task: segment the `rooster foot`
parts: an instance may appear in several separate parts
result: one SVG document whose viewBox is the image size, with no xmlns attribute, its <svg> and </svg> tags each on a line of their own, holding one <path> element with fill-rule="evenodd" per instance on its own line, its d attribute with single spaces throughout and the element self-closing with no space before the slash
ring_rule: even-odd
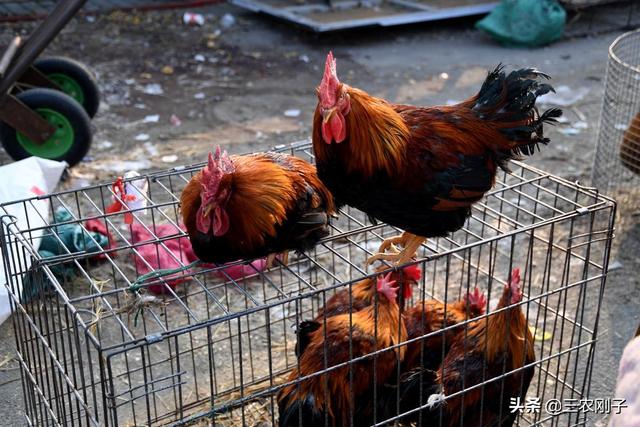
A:
<svg viewBox="0 0 640 427">
<path fill-rule="evenodd" d="M 388 261 L 393 263 L 397 266 L 405 264 L 411 261 L 421 245 L 423 244 L 426 239 L 422 237 L 410 234 L 405 232 L 403 235 L 388 239 L 383 242 L 379 249 L 379 253 L 373 255 L 367 260 L 367 264 L 370 265 L 377 261 Z M 385 250 L 389 248 L 396 250 L 394 244 L 401 243 L 403 247 L 401 251 L 394 253 L 386 253 Z"/>
<path fill-rule="evenodd" d="M 266 269 L 270 269 L 274 266 L 276 259 L 283 266 L 287 266 L 288 264 L 289 255 L 289 251 L 283 251 L 285 252 L 277 253 L 273 253 L 267 256 L 266 265 Z"/>
<path fill-rule="evenodd" d="M 397 253 L 401 252 L 394 245 L 399 245 L 406 246 L 407 240 L 412 236 L 405 232 L 402 235 L 396 236 L 383 240 L 378 250 L 378 253 L 384 253 L 390 248 Z"/>
</svg>

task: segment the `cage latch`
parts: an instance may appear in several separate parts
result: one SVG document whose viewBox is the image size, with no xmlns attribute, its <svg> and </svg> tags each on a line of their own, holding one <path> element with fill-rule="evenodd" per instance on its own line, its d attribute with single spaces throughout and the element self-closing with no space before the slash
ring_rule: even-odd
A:
<svg viewBox="0 0 640 427">
<path fill-rule="evenodd" d="M 576 208 L 576 212 L 581 216 L 586 214 L 589 213 L 589 209 L 586 207 L 581 207 L 577 209 Z"/>
<path fill-rule="evenodd" d="M 145 338 L 146 342 L 150 344 L 158 342 L 162 340 L 162 334 L 160 333 L 155 333 L 157 334 L 152 334 L 145 336 Z"/>
</svg>

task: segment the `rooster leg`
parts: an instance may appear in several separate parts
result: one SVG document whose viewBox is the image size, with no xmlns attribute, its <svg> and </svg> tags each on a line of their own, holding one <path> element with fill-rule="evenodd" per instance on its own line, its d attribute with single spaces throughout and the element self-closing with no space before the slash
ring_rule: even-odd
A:
<svg viewBox="0 0 640 427">
<path fill-rule="evenodd" d="M 367 260 L 367 264 L 371 264 L 379 260 L 383 260 L 392 262 L 396 265 L 402 265 L 412 260 L 419 247 L 425 242 L 426 238 L 419 236 L 413 235 L 409 233 L 405 233 L 403 236 L 407 235 L 403 245 L 403 249 L 398 253 L 379 253 L 374 255 Z"/>
<path fill-rule="evenodd" d="M 280 258 L 279 259 L 281 263 L 283 266 L 287 266 L 288 265 L 289 255 L 289 251 L 285 251 L 280 254 Z"/>
<path fill-rule="evenodd" d="M 380 246 L 377 253 L 386 253 L 387 249 L 392 248 L 396 253 L 400 252 L 393 246 L 399 244 L 403 246 L 406 246 L 407 241 L 412 235 L 404 231 L 400 236 L 396 236 L 389 238 L 385 239 Z"/>
<path fill-rule="evenodd" d="M 288 265 L 289 253 L 289 251 L 284 251 L 280 253 L 273 253 L 267 256 L 266 263 L 266 269 L 271 269 L 275 264 L 275 262 L 277 259 L 280 265 L 284 266 Z"/>
<path fill-rule="evenodd" d="M 276 253 L 271 253 L 273 254 L 269 254 L 266 259 L 266 264 L 265 268 L 270 270 L 273 265 L 277 255 Z"/>
</svg>

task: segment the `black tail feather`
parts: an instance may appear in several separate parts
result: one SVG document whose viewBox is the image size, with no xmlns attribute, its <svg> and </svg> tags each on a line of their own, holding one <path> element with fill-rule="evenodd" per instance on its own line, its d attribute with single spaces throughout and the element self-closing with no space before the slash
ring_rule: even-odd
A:
<svg viewBox="0 0 640 427">
<path fill-rule="evenodd" d="M 550 139 L 544 137 L 543 124 L 554 124 L 563 113 L 560 109 L 552 108 L 539 114 L 535 104 L 538 97 L 551 92 L 555 92 L 550 84 L 540 82 L 541 79 L 551 79 L 548 75 L 533 68 L 522 69 L 513 71 L 507 75 L 503 70 L 501 63 L 488 75 L 477 96 L 473 110 L 481 119 L 499 123 L 511 123 L 518 124 L 511 127 L 504 127 L 500 130 L 507 138 L 513 142 L 513 146 L 503 156 L 501 164 L 513 156 L 524 155 L 531 155 L 540 144 L 547 145 Z"/>
</svg>

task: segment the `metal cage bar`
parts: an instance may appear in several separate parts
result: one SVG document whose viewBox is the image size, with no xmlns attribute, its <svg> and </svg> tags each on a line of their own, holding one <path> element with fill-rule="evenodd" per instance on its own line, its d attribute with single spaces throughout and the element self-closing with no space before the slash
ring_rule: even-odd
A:
<svg viewBox="0 0 640 427">
<path fill-rule="evenodd" d="M 363 263 L 384 238 L 398 233 L 397 229 L 382 223 L 374 224 L 358 210 L 346 207 L 332 226 L 331 234 L 308 253 L 293 256 L 289 263 L 269 270 L 246 264 L 239 278 L 225 270 L 239 262 L 223 266 L 196 266 L 175 276 L 156 278 L 131 288 L 142 272 L 156 270 L 161 254 L 182 268 L 189 265 L 184 248 L 172 253 L 169 248 L 188 239 L 180 223 L 179 192 L 203 164 L 171 169 L 135 178 L 148 185 L 147 206 L 132 211 L 134 225 L 123 222 L 124 213 L 106 214 L 105 209 L 115 196 L 109 183 L 0 205 L 0 240 L 7 283 L 15 313 L 13 317 L 28 423 L 35 425 L 198 425 L 199 420 L 224 425 L 279 424 L 278 393 L 289 385 L 300 388 L 316 380 L 330 400 L 327 384 L 331 375 L 344 375 L 348 394 L 356 398 L 359 367 L 370 362 L 373 372 L 386 372 L 385 355 L 394 354 L 395 365 L 386 378 L 373 379 L 370 399 L 375 402 L 391 399 L 387 409 L 372 408 L 371 425 L 381 425 L 410 416 L 426 417 L 430 390 L 421 385 L 416 406 L 406 408 L 398 388 L 387 390 L 404 379 L 402 350 L 417 344 L 422 359 L 431 340 L 442 339 L 442 346 L 432 353 L 441 363 L 449 353 L 443 337 L 450 334 L 467 339 L 474 327 L 510 310 L 521 310 L 534 336 L 535 360 L 518 366 L 485 367 L 476 382 L 463 367 L 464 387 L 443 397 L 451 406 L 463 396 L 479 395 L 481 415 L 493 410 L 491 404 L 514 396 L 508 381 L 533 371 L 529 387 L 522 378 L 516 388 L 525 396 L 543 399 L 588 399 L 599 312 L 607 272 L 616 204 L 591 188 L 581 186 L 514 161 L 512 172 L 500 172 L 494 189 L 474 207 L 465 227 L 447 237 L 430 239 L 418 252 L 422 278 L 413 285 L 413 296 L 405 301 L 407 309 L 431 298 L 446 304 L 445 312 L 477 286 L 489 300 L 485 313 L 387 346 L 374 345 L 368 353 L 358 351 L 355 314 L 349 310 L 344 349 L 348 357 L 335 364 L 326 339 L 316 372 L 295 376 L 302 363 L 294 354 L 297 338 L 294 326 L 315 317 L 335 293 L 350 292 L 365 278 L 376 278 Z M 97 243 L 85 223 L 89 219 L 101 222 L 111 235 L 110 246 L 94 252 L 72 251 L 57 232 L 67 224 L 80 227 L 87 242 Z M 518 425 L 583 425 L 587 415 L 572 413 L 546 414 L 540 411 L 519 414 Z M 496 308 L 512 268 L 521 268 L 523 299 L 514 307 Z M 275 148 L 313 162 L 308 141 Z M 59 255 L 44 259 L 37 250 L 44 235 L 56 242 Z M 17 211 L 39 211 L 29 224 L 18 224 L 12 219 Z M 53 225 L 49 219 L 59 209 L 68 211 L 70 220 Z M 358 406 L 350 406 L 346 416 L 355 425 L 362 421 Z M 389 325 L 376 321 L 374 337 L 381 336 Z M 374 300 L 374 315 L 377 320 L 383 303 Z M 463 408 L 460 420 L 479 415 Z M 62 268 L 73 270 L 73 275 L 59 275 Z M 165 291 L 163 295 L 152 294 L 151 287 Z M 37 290 L 29 299 L 23 289 Z M 326 334 L 327 317 L 319 320 Z M 393 329 L 401 335 L 399 322 Z M 507 416 L 504 406 L 496 410 Z"/>
</svg>

